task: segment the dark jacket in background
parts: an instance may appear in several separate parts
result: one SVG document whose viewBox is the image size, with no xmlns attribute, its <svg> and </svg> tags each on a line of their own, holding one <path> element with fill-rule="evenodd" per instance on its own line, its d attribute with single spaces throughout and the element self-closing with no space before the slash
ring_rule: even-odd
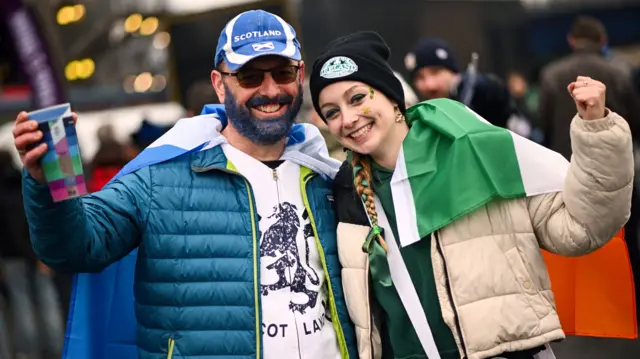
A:
<svg viewBox="0 0 640 359">
<path fill-rule="evenodd" d="M 569 160 L 571 156 L 571 149 L 569 132 L 571 120 L 577 111 L 574 101 L 567 90 L 567 86 L 579 76 L 587 76 L 604 83 L 607 88 L 606 97 L 606 107 L 619 114 L 629 122 L 634 139 L 638 131 L 638 121 L 640 121 L 640 100 L 633 87 L 630 78 L 623 71 L 607 62 L 601 54 L 595 51 L 579 51 L 548 65 L 542 70 L 541 81 L 539 120 L 545 131 L 548 147 L 553 150 L 560 153 Z"/>
<path fill-rule="evenodd" d="M 22 180 L 20 171 L 13 166 L 10 155 L 0 154 L 0 255 L 4 258 L 25 258 L 35 263 L 36 259 L 35 254 L 30 244 L 28 224 L 26 220 L 22 198 L 21 185 Z"/>
<path fill-rule="evenodd" d="M 508 89 L 498 77 L 492 75 L 478 74 L 473 84 L 471 84 L 468 75 L 463 75 L 462 79 L 450 98 L 461 102 L 461 94 L 465 91 L 465 87 L 472 85 L 474 89 L 471 103 L 467 106 L 495 126 L 506 128 L 508 119 L 516 112 L 515 105 Z"/>
</svg>

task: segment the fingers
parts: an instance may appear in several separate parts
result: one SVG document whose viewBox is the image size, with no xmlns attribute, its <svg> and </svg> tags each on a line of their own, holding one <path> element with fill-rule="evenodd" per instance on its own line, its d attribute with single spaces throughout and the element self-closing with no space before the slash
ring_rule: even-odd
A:
<svg viewBox="0 0 640 359">
<path fill-rule="evenodd" d="M 38 142 L 42 139 L 43 135 L 41 131 L 34 131 L 32 132 L 27 132 L 21 135 L 14 139 L 16 149 L 19 151 L 25 150 Z"/>
<path fill-rule="evenodd" d="M 19 123 L 23 122 L 28 120 L 28 116 L 27 112 L 23 111 L 21 111 L 18 115 L 16 120 L 16 124 Z"/>
<path fill-rule="evenodd" d="M 590 106 L 595 106 L 596 102 L 600 97 L 601 93 L 599 89 L 585 88 L 579 88 L 574 90 L 572 94 L 573 97 L 576 101 L 584 103 Z"/>
<path fill-rule="evenodd" d="M 13 132 L 14 139 L 28 132 L 32 132 L 38 130 L 38 123 L 32 120 L 28 120 L 28 114 L 23 111 L 18 114 L 14 127 Z M 74 124 L 77 123 L 77 115 L 74 111 L 72 114 Z"/>
<path fill-rule="evenodd" d="M 573 95 L 574 100 L 579 103 L 582 104 L 586 105 L 588 107 L 595 106 L 597 103 L 598 99 L 597 95 L 595 95 L 591 93 L 585 92 L 579 92 L 575 91 Z"/>
<path fill-rule="evenodd" d="M 569 86 L 574 86 L 571 88 L 582 87 L 591 87 L 606 88 L 606 87 L 603 82 L 598 81 L 586 76 L 578 76 L 575 81 L 571 84 Z"/>
<path fill-rule="evenodd" d="M 23 119 L 19 116 L 14 126 L 13 133 L 14 138 L 16 138 L 26 133 L 36 131 L 38 128 L 38 124 L 36 121 Z"/>
<path fill-rule="evenodd" d="M 568 89 L 576 104 L 576 106 L 581 117 L 585 120 L 591 120 L 601 118 L 606 114 L 604 107 L 606 92 L 606 87 L 603 83 L 584 76 L 578 76 L 575 82 L 569 85 Z"/>
<path fill-rule="evenodd" d="M 567 88 L 571 96 L 577 101 L 582 101 L 591 106 L 595 104 L 599 98 L 601 98 L 606 91 L 606 86 L 601 82 L 590 78 L 585 76 L 578 76 L 575 82 L 570 83 Z"/>
<path fill-rule="evenodd" d="M 41 157 L 46 153 L 47 149 L 47 143 L 42 143 L 33 149 L 27 152 L 23 156 L 23 162 L 24 166 L 28 168 L 30 167 L 39 166 L 38 162 Z"/>
</svg>

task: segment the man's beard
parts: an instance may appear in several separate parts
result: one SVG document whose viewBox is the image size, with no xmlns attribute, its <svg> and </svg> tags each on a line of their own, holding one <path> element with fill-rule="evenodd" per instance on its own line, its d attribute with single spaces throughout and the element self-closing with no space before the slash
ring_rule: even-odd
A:
<svg viewBox="0 0 640 359">
<path fill-rule="evenodd" d="M 228 120 L 239 134 L 247 138 L 254 143 L 261 145 L 272 145 L 280 141 L 286 137 L 294 123 L 302 103 L 302 87 L 300 84 L 298 94 L 295 98 L 289 95 L 283 94 L 274 98 L 270 98 L 265 96 L 256 96 L 249 99 L 245 105 L 238 104 L 232 94 L 228 87 L 224 84 L 225 90 L 225 99 L 224 103 Z M 260 119 L 253 116 L 250 109 L 260 105 L 265 105 L 268 104 L 274 104 L 289 105 L 287 111 L 281 116 L 274 118 Z"/>
</svg>

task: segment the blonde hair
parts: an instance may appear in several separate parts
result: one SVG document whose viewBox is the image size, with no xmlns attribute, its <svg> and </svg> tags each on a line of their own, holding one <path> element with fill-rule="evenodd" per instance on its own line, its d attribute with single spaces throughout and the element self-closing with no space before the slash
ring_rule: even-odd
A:
<svg viewBox="0 0 640 359">
<path fill-rule="evenodd" d="M 380 228 L 378 224 L 378 219 L 372 186 L 372 178 L 371 163 L 369 158 L 358 153 L 352 151 L 352 165 L 355 171 L 354 182 L 355 188 L 358 195 L 363 200 L 366 212 L 371 222 L 372 228 L 379 233 L 376 236 L 379 243 L 386 252 L 388 252 L 388 248 L 386 243 L 380 232 Z"/>
</svg>

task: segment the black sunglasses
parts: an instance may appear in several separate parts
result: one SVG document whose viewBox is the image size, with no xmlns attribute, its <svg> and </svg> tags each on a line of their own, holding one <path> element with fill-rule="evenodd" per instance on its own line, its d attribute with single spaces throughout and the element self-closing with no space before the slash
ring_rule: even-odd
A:
<svg viewBox="0 0 640 359">
<path fill-rule="evenodd" d="M 299 70 L 302 67 L 298 65 L 284 65 L 269 69 L 243 68 L 238 71 L 233 73 L 220 71 L 219 72 L 224 75 L 236 77 L 241 87 L 246 88 L 255 88 L 260 86 L 264 80 L 265 74 L 270 73 L 275 82 L 282 85 L 292 83 L 297 79 Z"/>
</svg>

